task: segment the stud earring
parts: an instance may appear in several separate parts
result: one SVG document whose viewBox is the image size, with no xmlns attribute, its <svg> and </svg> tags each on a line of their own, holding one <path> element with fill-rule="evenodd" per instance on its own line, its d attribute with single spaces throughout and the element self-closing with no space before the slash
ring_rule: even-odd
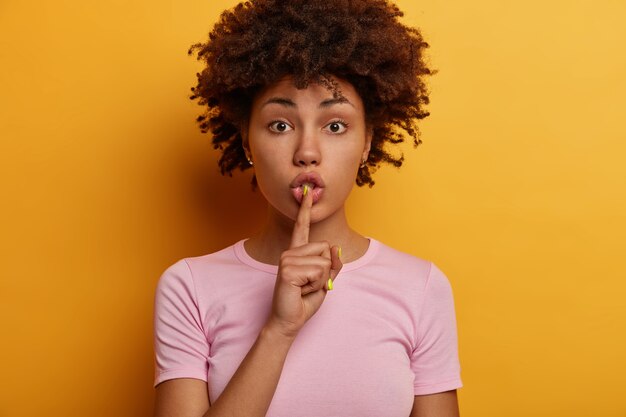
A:
<svg viewBox="0 0 626 417">
<path fill-rule="evenodd" d="M 253 162 L 246 151 L 246 147 L 244 146 L 242 146 L 242 149 L 247 160 L 250 166 L 253 166 Z"/>
</svg>

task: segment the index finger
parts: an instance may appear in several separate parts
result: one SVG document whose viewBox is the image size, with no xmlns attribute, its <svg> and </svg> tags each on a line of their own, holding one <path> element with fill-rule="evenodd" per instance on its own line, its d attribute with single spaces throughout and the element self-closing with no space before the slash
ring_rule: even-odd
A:
<svg viewBox="0 0 626 417">
<path fill-rule="evenodd" d="M 312 194 L 309 189 L 303 196 L 292 234 L 290 248 L 294 248 L 309 243 L 310 214 L 312 203 Z"/>
</svg>

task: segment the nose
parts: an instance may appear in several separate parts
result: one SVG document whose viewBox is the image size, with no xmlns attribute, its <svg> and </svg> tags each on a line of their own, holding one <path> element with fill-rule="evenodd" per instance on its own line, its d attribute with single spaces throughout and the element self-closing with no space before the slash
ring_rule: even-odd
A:
<svg viewBox="0 0 626 417">
<path fill-rule="evenodd" d="M 293 156 L 293 161 L 295 165 L 303 167 L 314 165 L 319 165 L 321 161 L 321 153 L 317 136 L 312 132 L 304 132 L 299 139 L 298 144 Z"/>
</svg>

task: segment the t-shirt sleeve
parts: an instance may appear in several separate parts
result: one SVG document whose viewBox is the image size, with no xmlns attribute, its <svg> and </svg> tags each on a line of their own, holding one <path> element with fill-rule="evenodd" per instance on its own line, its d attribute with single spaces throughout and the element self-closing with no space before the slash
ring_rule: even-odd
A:
<svg viewBox="0 0 626 417">
<path fill-rule="evenodd" d="M 188 263 L 182 259 L 166 269 L 161 276 L 156 287 L 154 309 L 154 342 L 155 364 L 154 387 L 166 380 L 177 378 L 193 378 L 207 381 L 208 361 L 210 346 L 204 331 L 192 275 Z"/>
<path fill-rule="evenodd" d="M 425 286 L 421 313 L 418 317 L 418 325 L 417 344 L 411 355 L 411 367 L 415 376 L 414 383 L 414 395 L 422 395 L 438 393 L 463 387 L 460 375 L 460 364 L 458 356 L 458 343 L 455 310 L 452 290 L 449 280 L 437 266 L 432 262 Z"/>
</svg>

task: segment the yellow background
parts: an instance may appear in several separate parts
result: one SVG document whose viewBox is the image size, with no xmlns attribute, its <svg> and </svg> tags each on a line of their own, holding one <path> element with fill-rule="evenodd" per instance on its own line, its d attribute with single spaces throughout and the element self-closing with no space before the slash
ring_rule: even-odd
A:
<svg viewBox="0 0 626 417">
<path fill-rule="evenodd" d="M 496 0 L 402 2 L 406 23 L 419 26 L 430 43 L 429 58 L 440 73 L 430 79 L 432 115 L 422 125 L 424 143 L 415 150 L 408 144 L 403 169 L 383 168 L 376 174 L 376 187 L 355 190 L 349 201 L 349 214 L 356 229 L 398 248 L 436 262 L 452 281 L 456 303 L 463 386 L 458 395 L 464 417 L 626 416 L 626 296 L 624 246 L 626 223 L 626 129 L 623 119 L 626 93 L 625 2 L 614 0 L 501 2 Z M 2 258 L 0 289 L 0 416 L 149 416 L 153 407 L 152 317 L 154 288 L 162 270 L 180 258 L 212 252 L 247 236 L 262 220 L 263 199 L 249 189 L 250 172 L 223 179 L 216 168 L 217 155 L 194 122 L 201 109 L 187 98 L 201 64 L 185 54 L 190 44 L 203 40 L 222 9 L 236 4 L 232 1 L 88 1 L 68 0 L 25 2 L 13 0 L 0 3 L 0 167 Z"/>
</svg>

